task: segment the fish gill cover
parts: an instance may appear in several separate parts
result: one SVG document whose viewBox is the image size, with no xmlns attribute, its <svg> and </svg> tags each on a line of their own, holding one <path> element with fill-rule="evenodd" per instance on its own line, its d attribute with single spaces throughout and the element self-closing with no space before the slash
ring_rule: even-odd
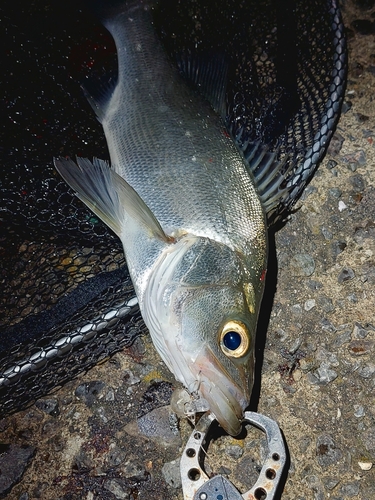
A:
<svg viewBox="0 0 375 500">
<path fill-rule="evenodd" d="M 1 277 L 0 314 L 1 335 L 0 352 L 0 414 L 4 416 L 24 407 L 94 364 L 133 342 L 135 338 L 146 330 L 140 315 L 119 240 L 74 195 L 54 170 L 51 159 L 54 155 L 108 157 L 103 134 L 80 89 L 80 81 L 105 74 L 107 80 L 115 79 L 116 53 L 111 37 L 93 16 L 78 4 L 40 1 L 16 9 L 9 0 L 0 7 L 3 38 L 1 119 L 0 230 Z M 188 80 L 198 87 L 202 84 L 195 68 L 207 67 L 213 79 L 225 60 L 227 65 L 226 107 L 219 109 L 230 133 L 247 155 L 264 146 L 284 163 L 286 195 L 269 213 L 270 223 L 286 215 L 309 180 L 327 148 L 338 119 L 344 92 L 346 72 L 346 47 L 340 14 L 335 1 L 308 0 L 217 2 L 213 8 L 207 1 L 161 2 L 155 14 L 155 23 L 166 50 Z M 222 99 L 210 94 L 209 86 L 201 90 L 214 106 Z"/>
</svg>

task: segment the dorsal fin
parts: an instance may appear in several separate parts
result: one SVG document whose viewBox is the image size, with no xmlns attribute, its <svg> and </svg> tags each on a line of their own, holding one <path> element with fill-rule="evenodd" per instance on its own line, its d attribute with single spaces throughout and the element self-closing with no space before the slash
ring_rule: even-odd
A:
<svg viewBox="0 0 375 500">
<path fill-rule="evenodd" d="M 256 186 L 257 191 L 267 215 L 268 220 L 271 220 L 275 210 L 289 195 L 289 190 L 287 187 L 288 178 L 292 168 L 292 165 L 286 156 L 283 160 L 278 160 L 279 150 L 273 152 L 259 142 L 248 142 L 242 143 L 238 136 L 234 139 L 237 145 L 244 155 L 245 164 Z"/>
<path fill-rule="evenodd" d="M 197 89 L 210 104 L 217 113 L 225 120 L 227 110 L 226 103 L 226 96 L 228 80 L 228 69 L 229 65 L 224 54 L 193 54 L 189 53 L 177 57 L 177 66 L 184 77 L 193 87 Z"/>
<path fill-rule="evenodd" d="M 81 84 L 81 86 L 86 98 L 96 114 L 98 120 L 102 123 L 104 116 L 105 116 L 108 104 L 115 90 L 117 83 L 117 75 L 112 75 L 108 76 L 96 77 L 85 78 L 87 79 Z"/>
</svg>

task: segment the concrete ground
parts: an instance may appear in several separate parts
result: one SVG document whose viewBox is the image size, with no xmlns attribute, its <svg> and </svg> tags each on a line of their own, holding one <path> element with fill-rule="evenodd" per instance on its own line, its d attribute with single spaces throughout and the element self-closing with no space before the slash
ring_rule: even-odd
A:
<svg viewBox="0 0 375 500">
<path fill-rule="evenodd" d="M 372 27 L 375 11 L 370 2 L 345 2 L 344 16 L 349 34 L 349 76 L 344 110 L 329 152 L 290 219 L 274 236 L 274 251 L 271 247 L 269 276 L 260 330 L 265 336 L 258 349 L 258 374 L 254 397 L 259 412 L 276 420 L 283 431 L 290 455 L 290 467 L 281 496 L 282 500 L 345 500 L 353 498 L 371 500 L 375 498 L 375 360 L 375 100 L 375 35 Z M 186 420 L 176 421 L 168 405 L 175 381 L 157 355 L 149 338 L 139 338 L 131 350 L 122 352 L 76 379 L 30 408 L 0 421 L 0 485 L 4 491 L 7 479 L 14 483 L 6 498 L 21 500 L 129 499 L 182 500 L 177 462 L 192 428 Z M 206 462 L 207 470 L 226 474 L 243 492 L 253 484 L 264 453 L 264 438 L 260 431 L 249 428 L 246 438 L 235 439 L 220 435 L 210 445 Z M 368 23 L 352 23 L 360 18 Z"/>
</svg>

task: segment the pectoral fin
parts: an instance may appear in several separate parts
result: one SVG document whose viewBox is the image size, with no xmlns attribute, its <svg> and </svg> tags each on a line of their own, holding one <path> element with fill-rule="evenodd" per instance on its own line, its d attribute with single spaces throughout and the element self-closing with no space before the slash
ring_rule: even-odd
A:
<svg viewBox="0 0 375 500">
<path fill-rule="evenodd" d="M 120 237 L 127 217 L 131 218 L 141 225 L 153 236 L 169 243 L 174 240 L 166 235 L 155 216 L 138 194 L 128 183 L 111 168 L 107 162 L 96 158 L 92 162 L 84 158 L 77 158 L 78 165 L 69 158 L 54 158 L 54 163 L 57 170 L 67 183 L 75 190 L 78 197 Z"/>
</svg>

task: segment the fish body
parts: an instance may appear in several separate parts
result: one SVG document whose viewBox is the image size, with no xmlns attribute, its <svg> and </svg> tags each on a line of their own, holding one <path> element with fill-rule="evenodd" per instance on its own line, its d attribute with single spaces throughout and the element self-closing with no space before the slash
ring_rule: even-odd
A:
<svg viewBox="0 0 375 500">
<path fill-rule="evenodd" d="M 240 432 L 243 413 L 249 402 L 253 382 L 255 337 L 257 320 L 263 292 L 267 258 L 267 227 L 265 211 L 243 155 L 226 131 L 222 120 L 202 96 L 190 87 L 169 60 L 153 27 L 151 6 L 140 1 L 127 3 L 104 23 L 115 40 L 118 56 L 118 79 L 115 87 L 99 100 L 90 99 L 104 130 L 111 159 L 111 167 L 103 161 L 78 159 L 78 166 L 69 159 L 55 159 L 56 168 L 84 202 L 114 230 L 121 240 L 143 318 L 157 350 L 168 367 L 192 395 L 205 403 L 228 433 L 235 435 Z"/>
</svg>

